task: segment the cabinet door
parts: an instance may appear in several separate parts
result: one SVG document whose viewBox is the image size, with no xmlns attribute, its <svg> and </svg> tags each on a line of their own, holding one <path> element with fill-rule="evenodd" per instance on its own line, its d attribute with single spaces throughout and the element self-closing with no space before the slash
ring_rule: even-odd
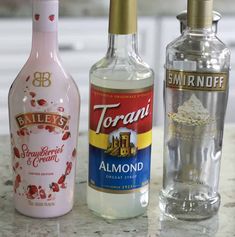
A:
<svg viewBox="0 0 235 237">
<path fill-rule="evenodd" d="M 164 106 L 163 97 L 163 83 L 165 75 L 165 69 L 164 69 L 166 53 L 166 48 L 169 43 L 178 37 L 179 37 L 180 33 L 180 26 L 178 20 L 174 17 L 161 17 L 163 18 L 159 18 L 159 26 L 160 30 L 159 39 L 159 47 L 158 52 L 159 58 L 157 64 L 158 69 L 157 72 L 157 85 L 158 89 L 156 91 L 156 95 L 158 103 L 156 104 L 158 105 L 157 112 L 157 117 L 158 125 L 163 125 L 164 123 L 164 111 L 163 104 Z"/>
<path fill-rule="evenodd" d="M 0 21 L 1 36 L 0 37 L 0 134 L 9 134 L 8 109 L 8 92 L 11 85 L 14 80 L 26 61 L 30 52 L 31 44 L 31 21 L 27 20 L 8 20 L 4 19 Z"/>
<path fill-rule="evenodd" d="M 223 17 L 219 23 L 218 32 L 218 37 L 227 45 L 231 52 L 231 66 L 230 81 L 230 85 L 229 98 L 226 116 L 226 122 L 229 123 L 235 123 L 235 112 L 234 114 L 235 108 L 235 79 L 234 81 L 235 75 L 235 26 L 234 28 L 235 17 Z"/>
</svg>

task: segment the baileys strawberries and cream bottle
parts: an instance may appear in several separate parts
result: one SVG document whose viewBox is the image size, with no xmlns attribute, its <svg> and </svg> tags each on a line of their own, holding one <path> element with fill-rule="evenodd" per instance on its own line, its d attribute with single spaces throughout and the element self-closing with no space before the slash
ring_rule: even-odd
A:
<svg viewBox="0 0 235 237">
<path fill-rule="evenodd" d="M 10 125 L 12 152 L 13 178 L 14 190 L 14 204 L 16 209 L 22 214 L 33 217 L 46 218 L 59 216 L 68 213 L 73 207 L 74 188 L 77 148 L 78 124 L 79 119 L 80 99 L 78 90 L 76 85 L 72 78 L 62 66 L 58 53 L 57 31 L 58 17 L 58 0 L 33 0 L 33 38 L 31 54 L 28 60 L 12 85 L 9 94 L 9 105 Z"/>
</svg>

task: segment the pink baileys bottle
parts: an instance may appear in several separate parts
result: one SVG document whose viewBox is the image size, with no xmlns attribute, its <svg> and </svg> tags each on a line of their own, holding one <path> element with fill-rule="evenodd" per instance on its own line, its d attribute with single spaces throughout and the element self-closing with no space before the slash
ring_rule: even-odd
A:
<svg viewBox="0 0 235 237">
<path fill-rule="evenodd" d="M 16 210 L 23 214 L 31 217 L 44 218 L 49 218 L 63 215 L 71 211 L 73 206 L 76 166 L 76 157 L 80 103 L 80 98 L 77 86 L 71 77 L 63 67 L 58 52 L 57 32 L 58 18 L 58 0 L 33 0 L 33 38 L 31 54 L 28 60 L 11 87 L 9 93 L 9 107 L 13 173 L 14 193 L 14 203 Z"/>
</svg>

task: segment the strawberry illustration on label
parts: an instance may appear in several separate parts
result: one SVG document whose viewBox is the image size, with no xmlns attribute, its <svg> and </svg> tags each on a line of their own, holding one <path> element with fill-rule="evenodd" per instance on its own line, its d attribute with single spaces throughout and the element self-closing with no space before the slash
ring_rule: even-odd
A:
<svg viewBox="0 0 235 237">
<path fill-rule="evenodd" d="M 21 178 L 20 175 L 17 175 L 16 178 L 16 182 L 20 183 L 21 182 Z"/>
<path fill-rule="evenodd" d="M 20 153 L 17 147 L 14 147 L 13 150 L 14 151 L 14 155 L 18 158 L 20 158 Z"/>
<path fill-rule="evenodd" d="M 47 106 L 47 101 L 43 99 L 41 99 L 37 101 L 38 105 L 41 106 Z"/>
<path fill-rule="evenodd" d="M 34 19 L 35 17 L 36 22 L 37 21 L 40 19 L 40 15 L 39 14 L 35 14 Z"/>
<path fill-rule="evenodd" d="M 52 23 L 55 19 L 55 15 L 50 15 L 49 18 L 49 19 Z"/>
<path fill-rule="evenodd" d="M 29 134 L 28 130 L 24 128 L 24 129 L 21 130 L 21 131 L 23 135 L 29 135 Z"/>
<path fill-rule="evenodd" d="M 69 175 L 71 171 L 72 167 L 72 162 L 67 162 L 66 165 L 67 165 L 65 173 L 65 175 Z"/>
<path fill-rule="evenodd" d="M 17 189 L 18 188 L 19 188 L 21 182 L 21 178 L 20 175 L 17 175 L 15 179 L 14 188 L 15 194 Z"/>
<path fill-rule="evenodd" d="M 66 125 L 65 130 L 69 130 L 69 126 L 67 126 Z"/>
<path fill-rule="evenodd" d="M 67 132 L 63 135 L 62 140 L 67 140 L 71 135 L 71 133 L 69 132 Z"/>
<path fill-rule="evenodd" d="M 37 186 L 33 185 L 29 185 L 27 188 L 27 195 L 28 199 L 35 199 L 38 195 L 38 190 Z"/>
<path fill-rule="evenodd" d="M 44 128 L 50 132 L 50 133 L 54 131 L 56 129 L 52 126 L 48 126 L 50 125 L 47 126 Z"/>
<path fill-rule="evenodd" d="M 64 108 L 62 107 L 58 107 L 58 111 L 60 112 L 64 112 Z"/>
<path fill-rule="evenodd" d="M 63 184 L 65 181 L 66 177 L 67 176 L 63 175 L 59 178 L 58 183 L 59 184 Z"/>
<path fill-rule="evenodd" d="M 27 82 L 30 80 L 30 76 L 29 75 L 26 79 L 26 83 Z"/>
<path fill-rule="evenodd" d="M 31 100 L 30 102 L 32 107 L 35 107 L 36 105 L 36 101 L 35 100 Z"/>
<path fill-rule="evenodd" d="M 44 129 L 44 125 L 38 125 L 38 127 L 37 125 L 38 129 Z"/>
<path fill-rule="evenodd" d="M 44 190 L 42 188 L 41 190 L 40 188 L 39 193 L 41 199 L 46 199 L 46 194 Z"/>
<path fill-rule="evenodd" d="M 19 167 L 19 163 L 18 161 L 15 165 L 15 169 L 17 169 Z"/>
<path fill-rule="evenodd" d="M 54 192 L 59 192 L 59 185 L 56 183 L 52 183 L 50 186 L 50 187 L 53 191 Z"/>
<path fill-rule="evenodd" d="M 15 183 L 14 188 L 14 189 L 15 194 L 18 187 L 19 187 L 19 183 Z"/>
<path fill-rule="evenodd" d="M 72 157 L 75 158 L 77 154 L 77 151 L 75 147 L 72 153 Z"/>
<path fill-rule="evenodd" d="M 23 129 L 21 130 L 20 131 L 20 135 L 23 136 L 25 135 L 25 133 Z"/>
<path fill-rule="evenodd" d="M 33 98 L 37 95 L 36 94 L 35 92 L 31 92 L 29 93 L 32 98 Z"/>
<path fill-rule="evenodd" d="M 66 189 L 66 184 L 64 183 L 62 183 L 60 187 L 62 188 L 60 189 Z"/>
</svg>

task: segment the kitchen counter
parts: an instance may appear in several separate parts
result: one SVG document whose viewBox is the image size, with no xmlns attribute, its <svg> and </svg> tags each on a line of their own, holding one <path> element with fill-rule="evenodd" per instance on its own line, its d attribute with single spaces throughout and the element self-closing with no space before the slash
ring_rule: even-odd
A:
<svg viewBox="0 0 235 237">
<path fill-rule="evenodd" d="M 235 125 L 226 125 L 225 134 L 222 162 L 220 189 L 222 197 L 222 202 L 220 211 L 218 215 L 211 219 L 199 222 L 186 222 L 168 219 L 161 215 L 158 206 L 158 194 L 161 187 L 162 179 L 162 162 L 163 130 L 160 128 L 155 128 L 153 132 L 152 178 L 151 183 L 151 193 L 150 204 L 147 213 L 142 216 L 128 220 L 117 220 L 115 221 L 107 220 L 94 216 L 87 208 L 86 201 L 87 153 L 88 147 L 86 135 L 81 135 L 79 141 L 79 148 L 78 171 L 76 197 L 75 205 L 73 211 L 66 215 L 56 219 L 42 220 L 25 217 L 17 213 L 14 209 L 12 202 L 11 159 L 10 157 L 9 136 L 0 136 L 0 237 L 65 237 L 86 236 L 90 237 L 109 236 L 123 236 L 127 237 L 131 236 L 168 237 L 210 237 L 235 237 L 235 155 Z"/>
</svg>

